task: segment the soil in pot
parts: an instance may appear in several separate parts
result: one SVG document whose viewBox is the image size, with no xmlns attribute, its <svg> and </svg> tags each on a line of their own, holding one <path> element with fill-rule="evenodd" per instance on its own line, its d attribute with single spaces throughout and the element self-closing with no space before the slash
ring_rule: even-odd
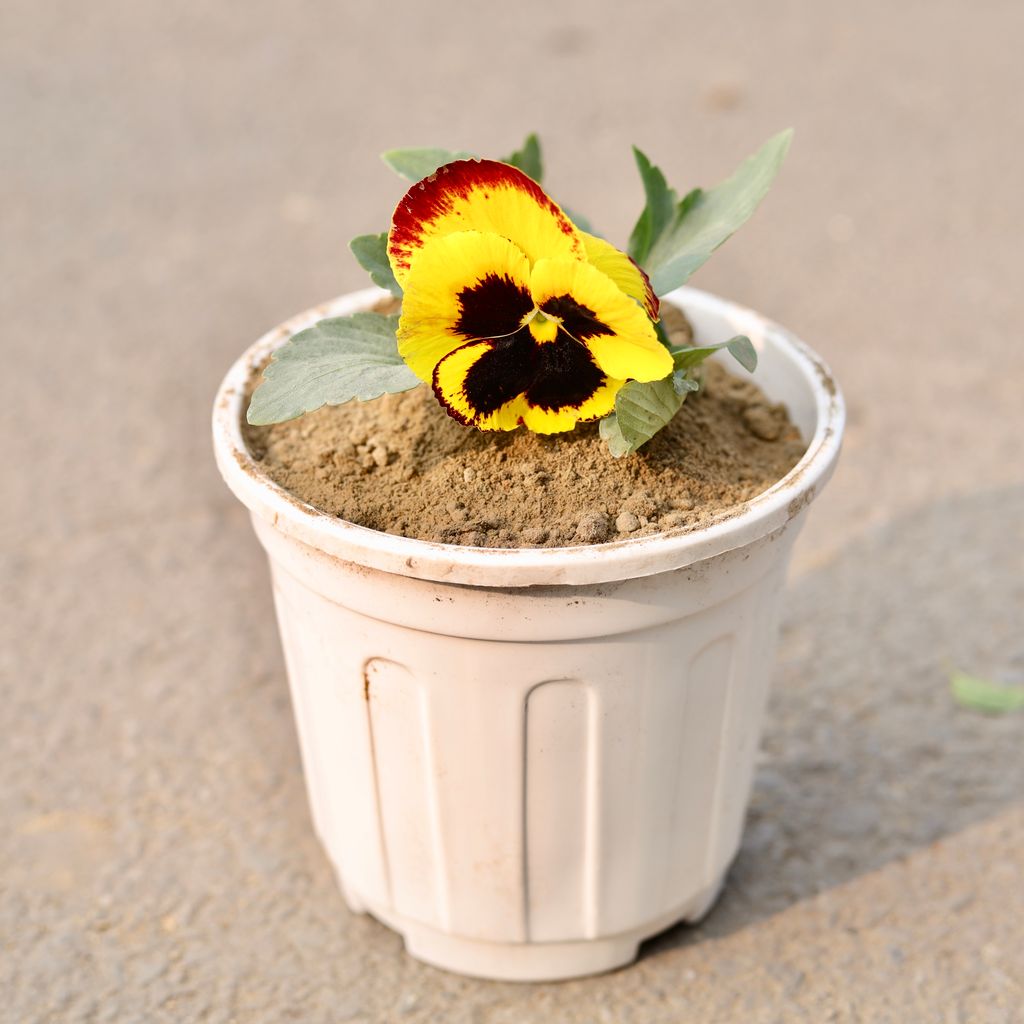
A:
<svg viewBox="0 0 1024 1024">
<path fill-rule="evenodd" d="M 744 503 L 777 482 L 798 462 L 807 446 L 782 405 L 772 404 L 751 379 L 732 373 L 714 361 L 706 364 L 703 390 L 688 397 L 679 414 L 635 456 L 613 459 L 592 423 L 562 435 L 544 436 L 521 430 L 508 433 L 482 432 L 451 420 L 426 387 L 369 402 L 322 409 L 296 420 L 267 427 L 243 425 L 247 446 L 268 476 L 297 497 L 327 513 L 376 530 L 430 541 L 489 547 L 561 546 L 599 543 L 662 532 L 696 529 L 742 510 Z M 662 314 L 674 345 L 687 342 L 691 332 L 682 314 L 665 304 Z"/>
</svg>

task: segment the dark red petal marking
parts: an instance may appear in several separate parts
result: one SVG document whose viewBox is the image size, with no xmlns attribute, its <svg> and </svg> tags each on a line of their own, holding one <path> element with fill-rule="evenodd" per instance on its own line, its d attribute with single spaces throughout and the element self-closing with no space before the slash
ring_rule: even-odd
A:
<svg viewBox="0 0 1024 1024">
<path fill-rule="evenodd" d="M 607 379 L 605 375 L 595 363 L 588 349 L 560 329 L 555 340 L 539 346 L 541 364 L 535 380 L 526 391 L 526 400 L 531 406 L 548 410 L 580 407 L 604 385 Z"/>
<path fill-rule="evenodd" d="M 529 193 L 538 204 L 551 212 L 563 234 L 571 236 L 576 232 L 570 221 L 539 185 L 515 167 L 495 161 L 485 160 L 463 160 L 444 165 L 427 178 L 411 187 L 396 207 L 389 236 L 389 255 L 405 271 L 410 266 L 409 251 L 420 246 L 422 237 L 432 222 L 453 211 L 456 199 L 465 199 L 474 188 L 485 189 L 509 186 L 519 191 Z"/>
<path fill-rule="evenodd" d="M 594 312 L 586 306 L 580 303 L 569 294 L 546 299 L 541 306 L 543 312 L 559 319 L 568 334 L 580 341 L 593 337 L 612 335 L 614 331 L 597 318 Z"/>
<path fill-rule="evenodd" d="M 488 274 L 475 284 L 460 291 L 457 298 L 460 314 L 454 328 L 456 332 L 468 339 L 493 338 L 510 334 L 518 329 L 525 316 L 533 310 L 534 304 L 529 292 L 506 275 Z"/>
<path fill-rule="evenodd" d="M 631 257 L 627 257 L 639 273 L 644 283 L 645 289 L 645 296 L 642 304 L 650 319 L 655 322 L 659 321 L 660 315 L 660 301 L 653 289 L 649 277 L 640 265 Z"/>
</svg>

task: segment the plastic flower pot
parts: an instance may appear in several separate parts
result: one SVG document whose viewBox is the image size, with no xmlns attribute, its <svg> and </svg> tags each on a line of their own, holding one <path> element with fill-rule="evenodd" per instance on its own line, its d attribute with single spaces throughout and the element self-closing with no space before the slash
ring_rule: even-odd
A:
<svg viewBox="0 0 1024 1024">
<path fill-rule="evenodd" d="M 679 921 L 697 921 L 712 905 L 739 845 L 771 669 L 781 591 L 791 548 L 812 500 L 834 469 L 844 423 L 843 402 L 821 360 L 785 330 L 748 310 L 700 291 L 682 289 L 668 297 L 688 313 L 700 345 L 746 333 L 760 353 L 755 380 L 773 400 L 785 402 L 810 446 L 796 468 L 772 487 L 705 529 L 562 549 L 482 549 L 430 543 L 373 531 L 319 512 L 270 482 L 246 450 L 240 429 L 247 378 L 277 344 L 322 317 L 368 308 L 381 294 L 375 290 L 348 295 L 286 323 L 254 344 L 227 374 L 217 398 L 213 426 L 217 463 L 230 488 L 247 507 L 269 561 L 314 823 L 352 910 L 371 914 L 400 933 L 411 955 L 451 971 L 497 979 L 556 979 L 604 971 L 632 961 L 642 940 Z"/>
</svg>

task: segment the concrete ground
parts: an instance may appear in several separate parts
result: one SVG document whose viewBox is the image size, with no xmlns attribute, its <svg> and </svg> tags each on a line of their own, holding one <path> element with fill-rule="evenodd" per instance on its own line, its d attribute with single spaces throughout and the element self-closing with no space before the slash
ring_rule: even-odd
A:
<svg viewBox="0 0 1024 1024">
<path fill-rule="evenodd" d="M 0 792 L 0 1020 L 15 1022 L 306 1021 L 943 1022 L 1024 1022 L 1024 714 L 987 718 L 950 700 L 947 666 L 1024 682 L 1024 348 L 1022 344 L 1024 8 L 1017 0 L 833 3 L 456 3 L 72 3 L 9 0 L 0 16 L 0 172 L 4 462 L 0 726 L 4 738 Z M 547 142 L 550 189 L 621 242 L 640 202 L 627 144 L 642 145 L 680 186 L 715 182 L 760 141 L 790 123 L 798 130 L 789 163 L 762 212 L 694 280 L 787 323 L 826 356 L 849 397 L 850 429 L 843 461 L 797 549 L 763 754 L 743 849 L 720 905 L 699 929 L 676 929 L 648 944 L 638 964 L 602 978 L 530 987 L 465 980 L 415 963 L 388 929 L 347 912 L 311 830 L 262 553 L 211 463 L 207 411 L 220 374 L 255 336 L 293 312 L 365 281 L 345 248 L 351 235 L 383 228 L 402 187 L 374 158 L 388 146 L 430 143 L 499 155 L 536 128 Z"/>
</svg>

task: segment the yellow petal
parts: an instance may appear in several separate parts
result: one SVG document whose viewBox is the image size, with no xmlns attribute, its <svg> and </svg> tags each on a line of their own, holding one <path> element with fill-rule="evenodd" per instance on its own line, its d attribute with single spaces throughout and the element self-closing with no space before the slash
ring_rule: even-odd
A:
<svg viewBox="0 0 1024 1024">
<path fill-rule="evenodd" d="M 618 380 L 632 379 L 644 382 L 663 379 L 673 368 L 672 357 L 658 339 L 651 321 L 640 306 L 625 294 L 605 275 L 588 263 L 566 260 L 545 259 L 537 262 L 531 274 L 530 289 L 535 302 L 547 317 L 561 320 L 562 329 L 588 349 L 598 367 L 610 378 Z"/>
<path fill-rule="evenodd" d="M 441 359 L 470 340 L 505 336 L 517 331 L 534 306 L 529 290 L 529 261 L 513 244 L 498 235 L 475 232 L 459 232 L 432 240 L 423 248 L 407 278 L 397 336 L 400 354 L 416 375 L 426 382 L 431 382 L 435 367 Z"/>
<path fill-rule="evenodd" d="M 533 432 L 547 434 L 562 432 L 573 429 L 578 423 L 587 422 L 602 418 L 613 411 L 616 394 L 625 382 L 605 377 L 604 381 L 590 397 L 577 406 L 566 406 L 551 408 L 530 405 L 527 399 L 523 420 L 524 425 Z"/>
<path fill-rule="evenodd" d="M 532 262 L 543 257 L 567 257 L 585 259 L 584 243 L 579 232 L 561 210 L 531 178 L 512 166 L 494 161 L 462 160 L 443 166 L 436 173 L 411 187 L 395 209 L 389 234 L 388 255 L 397 280 L 404 288 L 413 265 L 430 240 L 456 232 L 471 231 L 497 234 L 511 241 Z"/>
<path fill-rule="evenodd" d="M 599 237 L 581 231 L 588 262 L 612 280 L 618 288 L 643 306 L 651 320 L 657 321 L 659 317 L 659 301 L 652 288 L 646 273 L 626 254 Z"/>
</svg>

